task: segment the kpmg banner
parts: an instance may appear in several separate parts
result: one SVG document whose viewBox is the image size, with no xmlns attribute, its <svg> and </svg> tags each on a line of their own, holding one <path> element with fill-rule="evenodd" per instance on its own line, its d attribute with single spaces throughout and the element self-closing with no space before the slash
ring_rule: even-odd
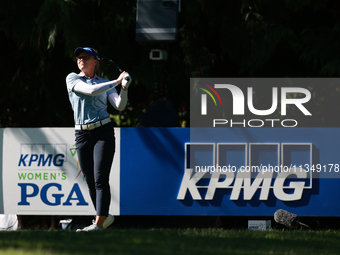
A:
<svg viewBox="0 0 340 255">
<path fill-rule="evenodd" d="M 75 147 L 74 128 L 7 128 L 3 130 L 2 163 L 2 187 L 4 214 L 41 215 L 94 215 L 95 213 L 84 178 L 79 165 Z M 120 151 L 119 146 L 120 129 L 115 129 L 116 137 L 117 151 L 111 173 L 111 180 L 112 184 L 111 189 L 112 194 L 111 207 L 111 213 L 115 214 L 119 214 L 119 175 Z"/>
<path fill-rule="evenodd" d="M 116 153 L 110 179 L 112 198 L 110 212 L 116 215 L 201 215 L 252 216 L 272 216 L 277 209 L 284 209 L 302 216 L 340 216 L 340 194 L 338 190 L 340 182 L 340 128 L 242 128 L 116 128 Z M 2 180 L 0 206 L 5 214 L 66 215 L 93 215 L 94 211 L 77 160 L 77 156 L 74 146 L 74 128 L 2 129 Z"/>
<path fill-rule="evenodd" d="M 301 216 L 340 216 L 340 195 L 338 188 L 340 181 L 340 128 L 193 128 L 189 129 L 175 128 L 145 128 L 141 129 L 122 129 L 121 160 L 121 215 L 221 215 L 244 216 L 272 216 L 277 209 L 285 209 Z M 195 142 L 190 141 L 193 136 Z"/>
</svg>

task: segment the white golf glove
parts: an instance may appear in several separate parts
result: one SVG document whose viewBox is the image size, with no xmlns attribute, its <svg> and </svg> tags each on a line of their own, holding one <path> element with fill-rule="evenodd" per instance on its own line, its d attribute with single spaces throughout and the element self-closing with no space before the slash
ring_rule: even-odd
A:
<svg viewBox="0 0 340 255">
<path fill-rule="evenodd" d="M 131 76 L 127 73 L 126 73 L 122 81 L 122 87 L 127 88 L 128 88 L 132 80 Z"/>
</svg>

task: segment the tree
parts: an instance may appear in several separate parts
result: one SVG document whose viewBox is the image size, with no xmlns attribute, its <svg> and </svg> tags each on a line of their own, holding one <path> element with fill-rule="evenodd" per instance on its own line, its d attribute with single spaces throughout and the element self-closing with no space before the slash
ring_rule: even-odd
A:
<svg viewBox="0 0 340 255">
<path fill-rule="evenodd" d="M 1 20 L 0 27 L 0 36 L 3 48 L 2 59 L 11 61 L 2 61 L 1 66 L 4 71 L 0 108 L 0 126 L 7 127 L 73 126 L 73 118 L 66 90 L 65 78 L 68 73 L 77 70 L 72 50 L 79 46 L 90 46 L 98 49 L 100 56 L 112 58 L 121 68 L 130 72 L 134 78 L 133 86 L 129 93 L 130 105 L 126 111 L 117 116 L 121 117 L 120 125 L 136 126 L 149 106 L 160 97 L 166 96 L 171 99 L 177 112 L 188 123 L 189 99 L 189 77 L 339 77 L 339 27 L 340 3 L 336 0 L 236 0 L 232 1 L 218 0 L 191 0 L 181 1 L 182 5 L 178 23 L 179 37 L 176 42 L 163 43 L 159 42 L 140 44 L 135 41 L 136 0 L 118 1 L 92 0 L 81 1 L 47 0 L 26 1 L 14 0 L 0 3 Z M 165 94 L 155 93 L 155 73 L 153 64 L 148 58 L 150 48 L 165 47 L 169 52 L 169 58 L 165 66 L 168 73 L 166 82 L 168 86 Z M 330 87 L 313 87 L 313 94 L 318 106 L 316 110 L 331 104 L 338 106 L 339 88 L 337 84 Z M 109 66 L 101 62 L 101 75 L 110 79 L 116 78 L 118 72 L 113 65 Z M 320 119 L 324 117 L 320 111 Z M 332 122 L 333 126 L 339 124 Z"/>
</svg>

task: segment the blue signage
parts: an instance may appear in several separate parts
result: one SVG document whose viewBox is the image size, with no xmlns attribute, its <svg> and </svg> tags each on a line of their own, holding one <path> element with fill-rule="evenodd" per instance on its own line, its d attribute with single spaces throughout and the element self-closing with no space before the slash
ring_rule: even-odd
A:
<svg viewBox="0 0 340 255">
<path fill-rule="evenodd" d="M 301 216 L 340 216 L 339 193 L 337 189 L 340 182 L 340 150 L 337 145 L 340 144 L 340 130 L 335 128 L 192 128 L 123 128 L 121 132 L 120 215 L 215 215 L 238 216 L 272 216 L 276 210 L 281 209 L 291 211 Z"/>
</svg>

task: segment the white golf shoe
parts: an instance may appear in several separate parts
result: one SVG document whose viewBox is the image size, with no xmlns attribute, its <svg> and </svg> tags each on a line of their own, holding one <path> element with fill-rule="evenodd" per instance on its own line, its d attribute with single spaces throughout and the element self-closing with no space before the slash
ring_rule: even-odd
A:
<svg viewBox="0 0 340 255">
<path fill-rule="evenodd" d="M 93 223 L 92 225 L 85 227 L 82 229 L 77 229 L 76 232 L 87 232 L 94 231 L 103 230 L 103 228 L 99 228 L 97 224 Z"/>
<path fill-rule="evenodd" d="M 114 216 L 109 214 L 106 218 L 104 222 L 103 223 L 103 229 L 106 229 L 108 227 L 114 222 L 115 218 Z"/>
</svg>

